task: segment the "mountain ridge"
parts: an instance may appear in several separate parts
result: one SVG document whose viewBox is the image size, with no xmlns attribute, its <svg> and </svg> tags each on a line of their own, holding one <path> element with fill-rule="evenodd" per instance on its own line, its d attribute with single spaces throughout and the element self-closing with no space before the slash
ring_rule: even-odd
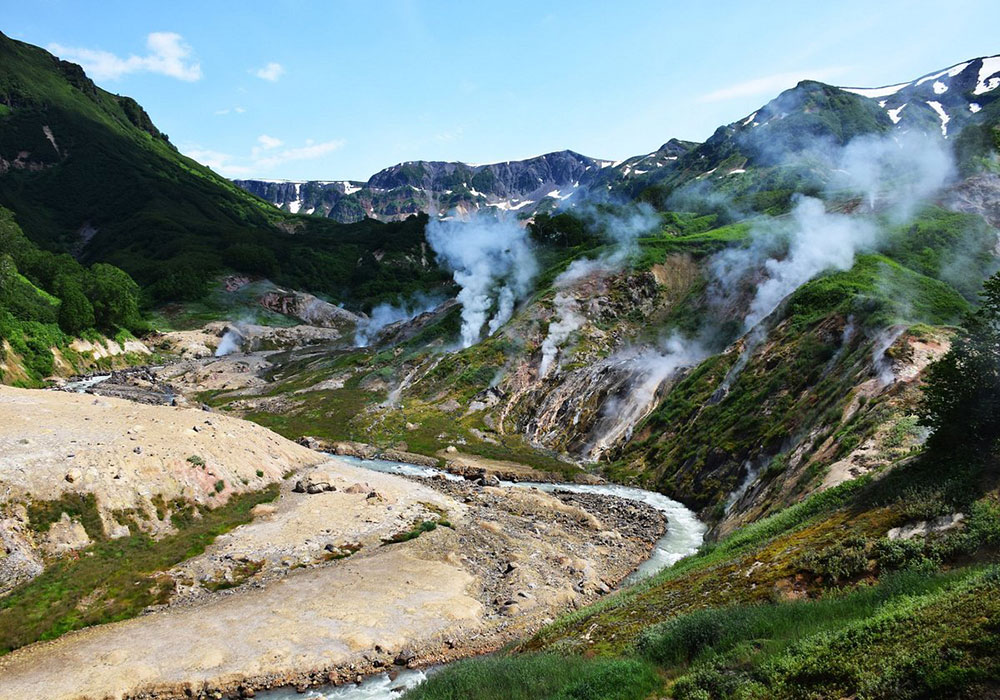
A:
<svg viewBox="0 0 1000 700">
<path fill-rule="evenodd" d="M 1000 85 L 1000 55 L 973 58 L 907 82 L 874 88 L 837 86 L 806 79 L 744 117 L 718 128 L 704 144 L 672 138 L 653 152 L 616 161 L 593 158 L 566 149 L 526 159 L 474 165 L 457 161 L 408 161 L 384 168 L 365 181 L 334 180 L 320 181 L 237 179 L 232 182 L 287 212 L 329 217 L 341 221 L 357 221 L 364 217 L 390 221 L 435 209 L 443 214 L 453 209 L 462 216 L 479 209 L 510 213 L 525 220 L 539 213 L 550 213 L 581 200 L 584 191 L 588 200 L 599 201 L 637 195 L 644 189 L 667 181 L 673 187 L 689 179 L 685 173 L 711 174 L 727 159 L 715 157 L 724 151 L 728 158 L 740 149 L 724 145 L 728 135 L 745 135 L 755 127 L 772 125 L 774 119 L 782 121 L 805 100 L 825 91 L 828 103 L 841 93 L 862 98 L 856 108 L 868 113 L 866 131 L 893 129 L 929 131 L 939 128 L 943 139 L 961 132 L 966 125 L 982 123 L 992 114 Z M 557 161 L 570 157 L 585 165 L 582 171 L 562 171 L 558 177 L 541 178 L 536 188 L 531 180 L 515 185 L 525 169 L 530 172 L 535 161 Z M 683 157 L 694 152 L 696 156 L 708 156 L 710 167 L 698 168 L 699 163 Z M 744 138 L 744 143 L 754 149 L 753 138 Z M 743 164 L 735 163 L 730 171 L 739 171 Z M 844 133 L 837 133 L 836 140 L 843 143 Z M 805 133 L 820 134 L 811 127 Z"/>
</svg>

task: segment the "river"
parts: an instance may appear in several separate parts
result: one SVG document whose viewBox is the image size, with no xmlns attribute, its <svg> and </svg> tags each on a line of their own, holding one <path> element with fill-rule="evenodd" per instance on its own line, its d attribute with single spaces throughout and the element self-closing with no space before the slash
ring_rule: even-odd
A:
<svg viewBox="0 0 1000 700">
<path fill-rule="evenodd" d="M 564 483 L 511 482 L 501 481 L 501 486 L 521 488 L 536 488 L 547 492 L 560 491 L 609 495 L 645 503 L 659 510 L 667 520 L 667 531 L 655 544 L 648 558 L 621 585 L 629 585 L 654 574 L 696 551 L 702 542 L 706 529 L 693 512 L 678 502 L 658 493 L 637 488 L 613 484 L 587 485 Z M 394 679 L 383 673 L 369 678 L 360 684 L 341 686 L 321 686 L 300 694 L 290 687 L 258 692 L 256 697 L 268 700 L 392 700 L 399 697 L 402 692 L 419 684 L 438 668 L 421 670 L 404 670 Z M 351 464 L 376 471 L 414 477 L 428 478 L 438 476 L 457 481 L 465 479 L 438 469 L 381 460 L 364 460 L 351 457 L 336 457 Z"/>
</svg>

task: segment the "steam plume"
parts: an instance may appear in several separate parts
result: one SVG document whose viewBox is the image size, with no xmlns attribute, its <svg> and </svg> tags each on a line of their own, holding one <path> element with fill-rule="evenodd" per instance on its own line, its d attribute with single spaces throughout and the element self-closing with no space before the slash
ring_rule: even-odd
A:
<svg viewBox="0 0 1000 700">
<path fill-rule="evenodd" d="M 526 294 L 537 271 L 537 263 L 525 230 L 512 221 L 494 219 L 481 214 L 468 221 L 431 219 L 426 230 L 426 238 L 440 261 L 452 270 L 454 280 L 461 288 L 457 298 L 462 305 L 461 343 L 463 347 L 470 347 L 480 340 L 483 327 L 488 323 L 489 332 L 493 333 L 511 317 L 515 302 Z"/>
<path fill-rule="evenodd" d="M 567 340 L 572 333 L 582 326 L 585 320 L 577 311 L 578 305 L 573 297 L 560 291 L 554 298 L 555 311 L 554 318 L 558 319 L 550 323 L 547 335 L 542 345 L 542 358 L 539 368 L 538 377 L 542 378 L 547 375 L 557 355 L 560 345 Z"/>
<path fill-rule="evenodd" d="M 439 298 L 423 295 L 418 296 L 400 304 L 383 303 L 373 308 L 370 315 L 357 323 L 355 337 L 355 346 L 364 347 L 370 344 L 382 329 L 397 322 L 409 320 L 421 314 L 433 310 L 443 301 Z"/>
<path fill-rule="evenodd" d="M 620 270 L 636 249 L 636 241 L 638 237 L 655 229 L 659 224 L 659 219 L 652 207 L 644 202 L 623 212 L 611 212 L 591 207 L 580 210 L 579 215 L 586 219 L 590 227 L 598 230 L 612 245 L 611 250 L 596 258 L 575 259 L 553 282 L 555 289 L 566 290 L 582 280 L 596 275 L 607 276 Z M 542 347 L 542 358 L 539 368 L 538 378 L 545 377 L 551 368 L 561 345 L 584 324 L 586 319 L 578 313 L 578 303 L 570 292 L 560 291 L 554 299 L 554 314 Z"/>
<path fill-rule="evenodd" d="M 214 354 L 218 358 L 232 353 L 241 351 L 244 337 L 236 325 L 231 325 L 226 331 L 221 340 Z"/>
</svg>

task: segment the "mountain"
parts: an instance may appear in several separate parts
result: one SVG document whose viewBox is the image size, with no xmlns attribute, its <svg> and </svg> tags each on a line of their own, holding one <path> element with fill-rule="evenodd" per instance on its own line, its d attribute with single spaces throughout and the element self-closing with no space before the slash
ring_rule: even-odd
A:
<svg viewBox="0 0 1000 700">
<path fill-rule="evenodd" d="M 387 649 L 371 635 L 354 645 L 359 664 L 336 671 L 309 662 L 303 684 L 347 679 L 462 654 L 472 629 L 477 652 L 515 633 L 514 619 L 545 626 L 500 654 L 443 668 L 409 697 L 619 697 L 624 698 L 993 697 L 1000 686 L 1000 406 L 1000 232 L 1000 78 L 994 58 L 976 59 L 906 83 L 872 90 L 804 81 L 698 143 L 670 140 L 651 153 L 613 164 L 569 152 L 483 166 L 435 162 L 402 163 L 361 182 L 244 182 L 242 191 L 179 155 L 136 104 L 102 91 L 42 51 L 9 42 L 3 96 L 0 193 L 17 217 L 0 210 L 1 379 L 41 385 L 59 357 L 74 359 L 63 330 L 101 324 L 108 333 L 137 320 L 138 290 L 120 271 L 90 262 L 105 257 L 130 267 L 149 294 L 165 292 L 153 275 L 191 267 L 185 283 L 239 269 L 186 309 L 189 329 L 155 336 L 166 363 L 131 380 L 137 389 L 213 409 L 116 427 L 113 447 L 142 468 L 139 480 L 105 470 L 126 461 L 80 444 L 53 463 L 54 444 L 11 434 L 10 473 L 31 477 L 31 490 L 1 496 L 0 521 L 12 556 L 0 557 L 0 655 L 0 666 L 23 687 L 50 654 L 51 646 L 18 647 L 90 624 L 139 616 L 132 629 L 158 630 L 179 611 L 212 622 L 217 605 L 253 605 L 266 626 L 294 607 L 323 624 L 335 616 L 309 605 L 318 588 L 296 586 L 347 570 L 351 577 L 320 587 L 429 591 L 444 580 L 492 618 L 488 628 L 435 629 L 432 646 L 397 638 Z M 629 484 L 671 498 L 666 555 L 685 558 L 637 587 L 606 578 L 562 527 L 575 522 L 595 550 L 620 553 L 647 526 L 616 499 L 592 494 L 539 511 L 542 495 L 498 480 Z M 415 477 L 398 485 L 289 471 L 290 442 L 238 451 L 220 433 L 244 434 L 238 416 L 319 450 L 445 468 L 466 480 Z M 257 676 L 233 672 L 162 688 L 121 663 L 121 693 L 244 695 L 296 677 L 270 673 L 273 644 L 229 655 Z M 447 212 L 479 208 L 515 213 L 469 225 Z M 86 173 L 101 177 L 92 210 L 74 199 Z M 684 521 L 705 530 L 705 545 L 676 546 Z M 364 543 L 335 530 L 337 513 L 369 530 Z M 243 322 L 237 308 L 260 320 L 328 325 L 276 329 Z M 108 402 L 82 396 L 71 403 L 98 416 Z M 384 585 L 384 572 L 401 567 L 407 585 Z M 466 583 L 470 564 L 486 568 L 482 586 Z M 384 532 L 369 528 L 375 508 L 389 513 Z M 408 563 L 369 568 L 398 552 Z M 43 448 L 45 470 L 23 458 Z M 115 647 L 117 626 L 95 633 Z M 341 301 L 371 312 L 363 317 L 336 306 Z M 611 503 L 592 519 L 583 505 Z M 44 558 L 35 542 L 61 546 Z M 300 290 L 326 290 L 333 303 Z"/>
<path fill-rule="evenodd" d="M 404 447 L 455 466 L 466 459 L 511 461 L 565 476 L 575 463 L 612 481 L 656 490 L 694 509 L 709 527 L 706 545 L 656 577 L 559 618 L 507 654 L 447 667 L 418 690 L 414 697 L 482 697 L 485 684 L 495 696 L 528 697 L 519 681 L 552 679 L 549 663 L 616 664 L 590 694 L 568 679 L 539 694 L 628 698 L 993 697 L 1000 673 L 995 619 L 1000 615 L 1000 493 L 997 329 L 1000 325 L 1000 203 L 1000 129 L 995 98 L 1000 86 L 989 59 L 977 59 L 897 88 L 910 105 L 893 116 L 888 98 L 806 80 L 697 144 L 676 144 L 580 178 L 579 189 L 604 204 L 582 218 L 569 206 L 526 223 L 539 274 L 515 304 L 504 305 L 503 291 L 516 288 L 516 276 L 503 274 L 524 260 L 488 245 L 449 258 L 448 237 L 461 234 L 454 220 L 428 226 L 444 260 L 453 261 L 462 294 L 438 308 L 381 309 L 390 323 L 337 352 L 295 351 L 270 359 L 268 396 L 252 387 L 207 399 L 216 409 L 240 412 L 288 436 L 362 455 Z M 667 679 L 656 693 L 636 680 L 658 672 Z M 935 101 L 952 117 L 944 131 L 936 108 L 919 102 Z M 500 224 L 488 241 L 515 233 Z M 275 405 L 275 395 L 294 396 L 295 404 Z"/>
<path fill-rule="evenodd" d="M 978 115 L 984 111 L 989 114 L 999 94 L 995 91 L 1000 85 L 1000 55 L 974 59 L 937 72 L 928 74 L 910 82 L 876 88 L 841 88 L 846 91 L 875 101 L 895 125 L 902 129 L 914 128 L 925 129 L 932 125 L 938 126 L 943 138 L 959 133 L 967 124 L 980 122 L 984 117 Z"/>
<path fill-rule="evenodd" d="M 300 181 L 234 180 L 234 184 L 288 212 L 324 216 L 343 222 L 358 221 L 365 217 L 387 221 L 397 220 L 434 208 L 444 214 L 450 211 L 465 213 L 480 210 L 514 212 L 518 218 L 526 219 L 540 212 L 550 212 L 575 201 L 602 199 L 625 188 L 636 177 L 652 170 L 668 166 L 696 144 L 672 139 L 652 153 L 618 162 L 591 158 L 571 151 L 553 152 L 529 159 L 484 165 L 472 165 L 458 162 L 410 161 L 387 168 L 373 175 L 367 182 L 349 181 Z"/>
<path fill-rule="evenodd" d="M 235 184 L 291 213 L 317 214 L 341 221 L 355 221 L 366 217 L 384 220 L 397 220 L 435 206 L 442 212 L 453 210 L 467 212 L 490 208 L 530 215 L 539 210 L 551 209 L 571 196 L 598 171 L 611 165 L 611 161 L 598 160 L 569 151 L 561 151 L 525 160 L 483 165 L 471 165 L 457 162 L 413 161 L 398 164 L 378 172 L 366 182 L 337 181 L 329 182 L 275 182 L 252 180 L 235 180 Z"/>
<path fill-rule="evenodd" d="M 916 131 L 955 138 L 966 126 L 988 123 L 997 118 L 996 89 L 1000 83 L 1000 56 L 974 59 L 905 83 L 878 88 L 838 87 L 806 80 L 740 120 L 719 128 L 704 144 L 672 139 L 652 153 L 614 162 L 590 158 L 566 150 L 526 160 L 475 166 L 462 163 L 415 161 L 399 164 L 378 172 L 367 181 L 286 181 L 234 180 L 235 184 L 286 211 L 324 216 L 346 223 L 367 217 L 391 222 L 427 210 L 467 212 L 482 209 L 513 212 L 522 220 L 583 201 L 627 200 L 652 187 L 646 198 L 662 198 L 696 178 L 742 175 L 749 167 L 766 168 L 788 161 L 787 155 L 812 150 L 819 144 L 842 145 L 861 134 Z M 746 176 L 733 186 L 735 200 L 754 206 L 781 176 L 769 170 L 763 183 Z"/>
<path fill-rule="evenodd" d="M 142 287 L 148 300 L 155 303 L 203 298 L 213 277 L 227 271 L 266 276 L 290 286 L 334 295 L 351 302 L 408 291 L 412 280 L 442 281 L 441 274 L 418 262 L 424 227 L 417 220 L 384 225 L 370 220 L 346 227 L 320 218 L 291 217 L 178 152 L 135 100 L 107 92 L 94 84 L 77 64 L 62 61 L 42 49 L 0 35 L 0 206 L 12 211 L 25 234 L 43 248 L 72 254 L 85 264 L 107 261 L 128 272 Z"/>
</svg>

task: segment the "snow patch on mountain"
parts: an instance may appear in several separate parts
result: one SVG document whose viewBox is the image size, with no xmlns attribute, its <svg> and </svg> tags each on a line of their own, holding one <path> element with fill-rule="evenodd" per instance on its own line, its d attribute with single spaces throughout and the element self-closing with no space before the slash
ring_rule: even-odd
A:
<svg viewBox="0 0 1000 700">
<path fill-rule="evenodd" d="M 941 121 L 941 128 L 942 136 L 947 137 L 947 125 L 950 120 L 950 116 L 945 111 L 941 104 L 936 101 L 928 101 L 927 103 L 938 115 Z"/>
<path fill-rule="evenodd" d="M 977 84 L 972 94 L 978 95 L 995 90 L 1000 84 L 1000 77 L 995 77 L 1000 70 L 1000 56 L 995 56 L 982 59 L 982 64 L 979 72 Z"/>
<path fill-rule="evenodd" d="M 900 84 L 875 88 L 852 88 L 846 87 L 842 88 L 844 91 L 853 93 L 865 97 L 872 98 L 887 97 L 895 94 L 904 88 L 909 86 L 913 83 L 900 83 Z"/>
</svg>

